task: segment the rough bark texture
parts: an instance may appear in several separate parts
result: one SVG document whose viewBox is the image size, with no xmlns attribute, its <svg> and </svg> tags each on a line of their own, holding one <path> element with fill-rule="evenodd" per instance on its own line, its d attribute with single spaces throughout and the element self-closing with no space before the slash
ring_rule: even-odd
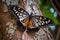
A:
<svg viewBox="0 0 60 40">
<path fill-rule="evenodd" d="M 45 28 L 40 28 L 40 30 L 38 32 L 35 33 L 28 33 L 25 31 L 23 32 L 23 31 L 17 29 L 16 19 L 13 14 L 7 9 L 7 6 L 4 3 L 0 3 L 1 5 L 0 5 L 0 19 L 1 19 L 1 22 L 0 22 L 0 28 L 1 28 L 3 35 L 3 40 L 54 40 L 53 35 L 50 32 L 48 28 L 48 27 Z M 31 13 L 32 12 L 32 13 L 37 13 L 39 15 L 39 14 L 42 15 L 42 13 L 38 5 L 37 5 L 37 1 L 36 0 L 19 0 L 19 4 L 18 5 L 25 9 L 26 11 L 28 11 L 28 13 Z M 4 11 L 1 7 L 5 8 L 4 7 L 6 8 Z M 3 6 L 2 6 L 3 5 Z M 5 6 L 4 6 L 5 5 Z M 5 6 L 6 6 L 6 7 Z M 6 11 L 7 10 L 7 11 Z"/>
</svg>

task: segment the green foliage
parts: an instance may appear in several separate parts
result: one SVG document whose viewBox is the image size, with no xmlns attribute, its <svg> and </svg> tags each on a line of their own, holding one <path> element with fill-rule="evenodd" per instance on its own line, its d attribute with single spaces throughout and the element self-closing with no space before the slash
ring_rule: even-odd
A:
<svg viewBox="0 0 60 40">
<path fill-rule="evenodd" d="M 52 6 L 49 0 L 48 1 L 46 0 L 38 0 L 38 3 L 42 12 L 44 16 L 49 18 L 53 20 L 55 24 L 55 25 L 59 25 L 60 23 L 57 19 L 57 17 L 56 19 L 50 11 L 50 9 Z"/>
</svg>

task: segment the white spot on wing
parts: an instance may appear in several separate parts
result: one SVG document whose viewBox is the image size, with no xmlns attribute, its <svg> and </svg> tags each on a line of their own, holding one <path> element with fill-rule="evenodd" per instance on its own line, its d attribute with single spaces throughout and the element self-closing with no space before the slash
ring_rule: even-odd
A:
<svg viewBox="0 0 60 40">
<path fill-rule="evenodd" d="M 14 12 L 17 13 L 18 13 L 18 11 Z"/>
</svg>

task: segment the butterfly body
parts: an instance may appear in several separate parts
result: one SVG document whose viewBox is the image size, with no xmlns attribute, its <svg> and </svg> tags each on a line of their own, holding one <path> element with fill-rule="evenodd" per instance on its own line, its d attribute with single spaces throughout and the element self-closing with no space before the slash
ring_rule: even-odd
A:
<svg viewBox="0 0 60 40">
<path fill-rule="evenodd" d="M 22 8 L 18 7 L 20 6 L 10 5 L 9 7 L 10 9 L 17 18 L 19 21 L 24 27 L 25 29 L 27 27 L 28 29 L 32 29 L 36 28 L 34 29 L 39 28 L 42 26 L 44 26 L 50 24 L 52 20 L 50 20 L 50 19 L 43 16 L 37 15 L 33 15 L 32 13 L 30 14 Z"/>
</svg>

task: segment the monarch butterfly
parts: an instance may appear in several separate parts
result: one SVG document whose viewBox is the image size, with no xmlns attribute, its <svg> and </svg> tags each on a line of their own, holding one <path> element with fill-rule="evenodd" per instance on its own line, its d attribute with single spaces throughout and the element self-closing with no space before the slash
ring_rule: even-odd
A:
<svg viewBox="0 0 60 40">
<path fill-rule="evenodd" d="M 34 28 L 39 28 L 38 29 L 42 26 L 44 26 L 52 23 L 52 20 L 46 17 L 38 15 L 33 15 L 32 13 L 30 14 L 22 8 L 18 6 L 14 5 L 10 5 L 9 7 L 10 9 L 17 18 L 19 21 L 21 26 L 22 25 L 23 25 L 25 29 L 27 26 L 27 29 L 31 29 L 32 30 L 33 29 L 34 31 Z M 36 30 L 37 29 L 35 29 L 35 30 Z"/>
</svg>

